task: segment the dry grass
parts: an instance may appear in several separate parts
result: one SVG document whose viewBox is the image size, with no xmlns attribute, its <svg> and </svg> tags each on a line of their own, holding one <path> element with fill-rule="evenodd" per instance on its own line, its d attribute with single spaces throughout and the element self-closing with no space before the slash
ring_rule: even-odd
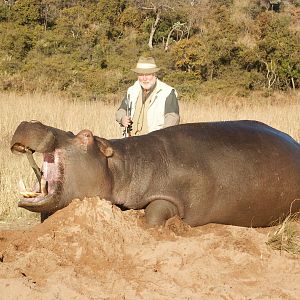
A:
<svg viewBox="0 0 300 300">
<path fill-rule="evenodd" d="M 276 230 L 269 237 L 267 243 L 272 249 L 276 250 L 280 250 L 280 252 L 285 251 L 291 254 L 300 254 L 300 237 L 299 226 L 297 227 L 300 223 L 299 213 L 291 214 L 287 216 L 283 222 L 279 222 L 280 224 Z"/>
<path fill-rule="evenodd" d="M 82 129 L 87 128 L 92 130 L 94 134 L 104 137 L 109 138 L 120 136 L 121 130 L 114 120 L 115 107 L 95 102 L 76 102 L 50 95 L 41 95 L 35 94 L 20 96 L 12 93 L 10 94 L 0 94 L 1 112 L 0 128 L 1 132 L 0 157 L 0 220 L 19 217 L 26 217 L 35 215 L 17 207 L 18 197 L 17 182 L 23 177 L 25 184 L 31 188 L 34 180 L 33 172 L 30 167 L 25 157 L 11 154 L 10 149 L 10 140 L 14 131 L 20 122 L 24 120 L 39 120 L 46 124 L 66 130 L 70 130 L 77 133 Z"/>
<path fill-rule="evenodd" d="M 91 129 L 95 135 L 107 138 L 114 138 L 121 137 L 121 129 L 114 120 L 116 105 L 108 105 L 98 102 L 77 102 L 53 95 L 46 95 L 34 94 L 21 96 L 12 93 L 10 94 L 0 94 L 1 114 L 0 127 L 1 131 L 0 156 L 0 220 L 23 218 L 30 218 L 35 215 L 17 207 L 18 197 L 17 183 L 22 177 L 27 185 L 31 185 L 34 179 L 33 173 L 24 157 L 11 154 L 9 145 L 12 134 L 19 123 L 24 120 L 40 120 L 46 124 L 76 133 L 85 128 Z M 182 123 L 205 121 L 247 119 L 256 119 L 264 122 L 290 134 L 296 139 L 300 140 L 300 92 L 287 99 L 285 95 L 277 94 L 272 99 L 272 103 L 266 103 L 266 99 L 255 96 L 251 99 L 242 100 L 228 96 L 218 95 L 214 97 L 202 97 L 198 103 L 181 103 Z M 273 103 L 284 103 L 282 104 L 271 104 Z"/>
</svg>

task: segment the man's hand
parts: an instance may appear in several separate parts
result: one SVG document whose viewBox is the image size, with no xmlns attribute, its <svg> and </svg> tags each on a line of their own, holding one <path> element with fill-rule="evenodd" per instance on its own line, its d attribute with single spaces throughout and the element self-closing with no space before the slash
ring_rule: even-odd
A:
<svg viewBox="0 0 300 300">
<path fill-rule="evenodd" d="M 122 126 L 127 127 L 132 124 L 132 122 L 129 116 L 123 116 L 121 120 L 121 122 Z"/>
</svg>

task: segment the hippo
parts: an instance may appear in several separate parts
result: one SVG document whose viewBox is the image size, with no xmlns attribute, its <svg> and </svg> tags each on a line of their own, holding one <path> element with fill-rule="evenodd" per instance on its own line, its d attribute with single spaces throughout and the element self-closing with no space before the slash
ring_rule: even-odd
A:
<svg viewBox="0 0 300 300">
<path fill-rule="evenodd" d="M 189 123 L 170 127 L 139 136 L 111 140 L 95 136 L 87 129 L 80 131 L 77 135 L 34 121 L 23 121 L 17 128 L 12 138 L 11 145 L 12 152 L 27 154 L 37 175 L 39 187 L 31 196 L 27 194 L 19 201 L 18 205 L 28 210 L 41 213 L 42 221 L 56 211 L 66 206 L 75 198 L 98 196 L 126 209 L 144 209 L 146 222 L 150 226 L 162 225 L 170 218 L 177 216 L 192 227 L 212 223 L 227 224 L 246 227 L 261 227 L 270 226 L 274 221 L 300 210 L 300 145 L 288 135 L 261 122 L 248 120 L 215 122 Z M 35 152 L 43 153 L 43 164 L 40 170 L 31 155 Z"/>
</svg>

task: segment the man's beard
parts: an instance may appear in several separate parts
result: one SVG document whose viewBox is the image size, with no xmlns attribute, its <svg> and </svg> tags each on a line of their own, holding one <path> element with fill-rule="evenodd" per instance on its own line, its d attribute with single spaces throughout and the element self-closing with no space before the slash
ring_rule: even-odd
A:
<svg viewBox="0 0 300 300">
<path fill-rule="evenodd" d="M 155 84 L 156 80 L 152 80 L 154 81 L 144 81 L 140 82 L 140 84 L 144 90 L 150 90 Z"/>
</svg>

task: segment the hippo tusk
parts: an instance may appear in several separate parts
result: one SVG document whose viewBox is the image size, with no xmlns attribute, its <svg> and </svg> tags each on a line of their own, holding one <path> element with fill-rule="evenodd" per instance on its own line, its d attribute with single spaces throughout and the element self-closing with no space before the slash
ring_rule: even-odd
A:
<svg viewBox="0 0 300 300">
<path fill-rule="evenodd" d="M 41 182 L 42 174 L 41 170 L 36 163 L 33 157 L 34 150 L 31 149 L 19 143 L 15 143 L 11 148 L 11 151 L 15 153 L 25 153 L 30 164 L 37 178 L 39 185 L 40 190 L 41 188 Z M 24 183 L 23 184 L 24 186 Z"/>
<path fill-rule="evenodd" d="M 23 180 L 21 178 L 18 183 L 19 190 L 21 193 L 26 191 L 26 187 Z"/>
<path fill-rule="evenodd" d="M 33 157 L 33 153 L 30 149 L 26 148 L 26 155 L 29 162 L 37 178 L 39 185 L 40 191 L 41 189 L 41 183 L 42 173 L 40 169 L 37 165 Z"/>
<path fill-rule="evenodd" d="M 44 197 L 48 195 L 48 185 L 46 180 L 43 175 L 41 178 L 41 186 L 40 184 L 41 192 L 42 196 Z"/>
</svg>

